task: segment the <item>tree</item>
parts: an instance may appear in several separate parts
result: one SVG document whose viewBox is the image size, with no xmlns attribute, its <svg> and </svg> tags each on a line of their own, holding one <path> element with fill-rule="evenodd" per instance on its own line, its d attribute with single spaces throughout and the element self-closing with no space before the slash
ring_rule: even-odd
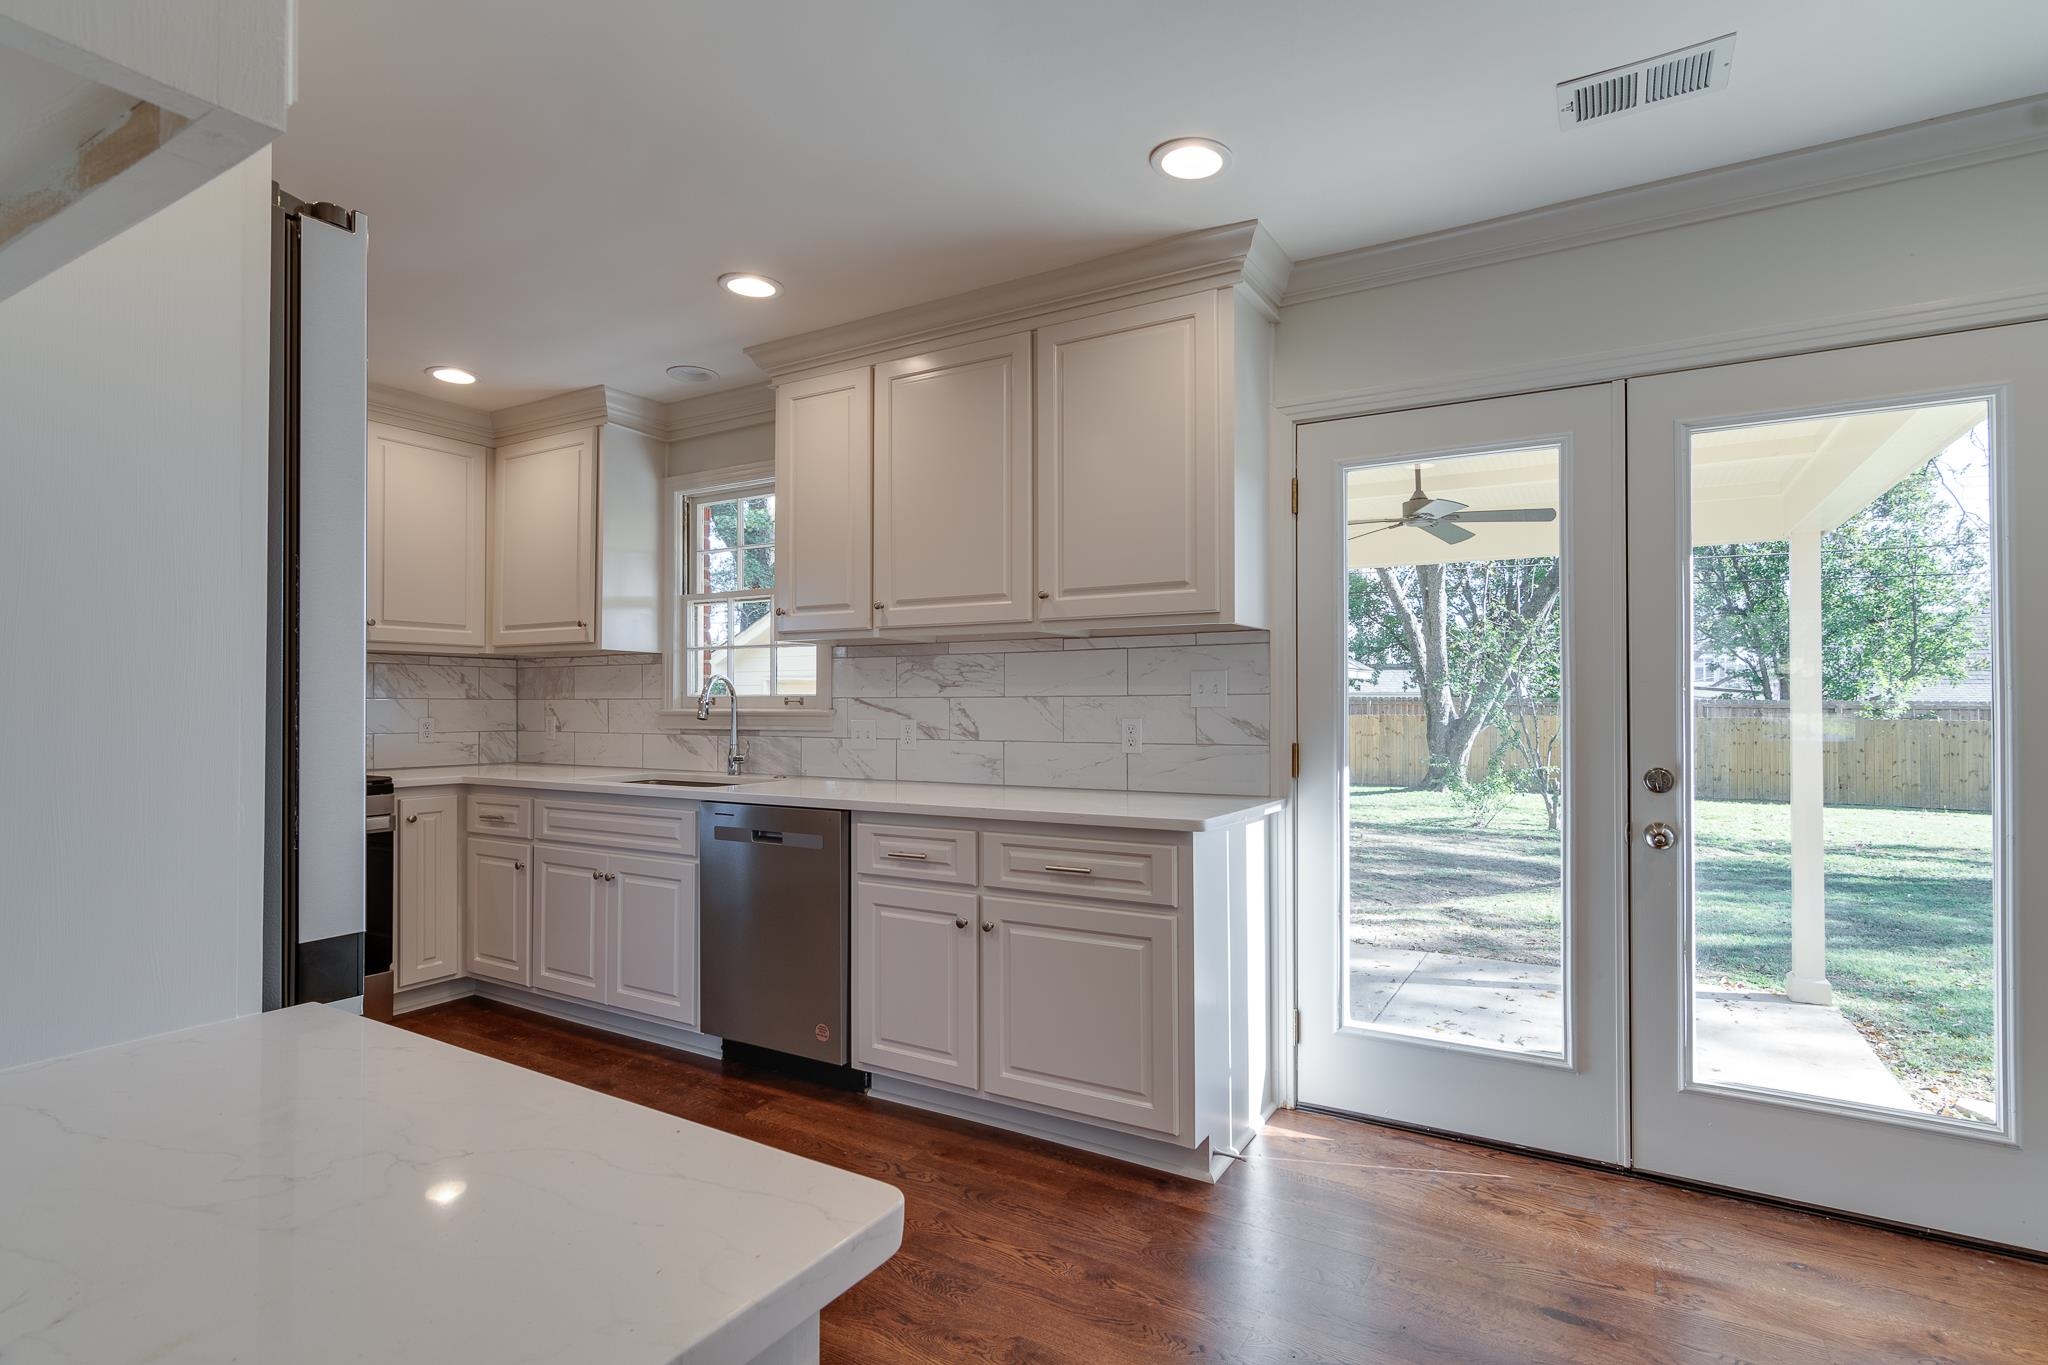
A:
<svg viewBox="0 0 2048 1365">
<path fill-rule="evenodd" d="M 1463 779 L 1475 741 L 1512 696 L 1532 706 L 1556 701 L 1559 678 L 1558 561 L 1549 557 L 1387 567 L 1350 572 L 1348 649 L 1353 659 L 1378 673 L 1391 666 L 1406 670 L 1423 706 L 1429 756 L 1425 787 L 1440 790 Z"/>
<path fill-rule="evenodd" d="M 1913 692 L 1934 683 L 1960 681 L 1981 648 L 1980 616 L 1988 599 L 1988 529 L 1951 496 L 1933 459 L 1822 539 L 1822 689 L 1828 700 L 1860 703 L 1879 713 L 1896 712 Z M 1789 547 L 1783 541 L 1706 547 L 1694 551 L 1694 633 L 1709 687 L 1728 695 L 1780 701 L 1790 697 Z"/>
</svg>

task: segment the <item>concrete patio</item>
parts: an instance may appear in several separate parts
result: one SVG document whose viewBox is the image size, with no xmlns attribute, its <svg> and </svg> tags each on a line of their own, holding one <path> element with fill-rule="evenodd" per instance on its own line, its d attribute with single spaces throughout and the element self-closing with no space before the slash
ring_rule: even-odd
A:
<svg viewBox="0 0 2048 1365">
<path fill-rule="evenodd" d="M 1379 949 L 1353 944 L 1350 951 L 1351 1022 L 1391 1032 L 1487 1048 L 1554 1056 L 1563 1054 L 1563 995 L 1560 968 L 1411 949 Z M 1862 1036 L 1833 1005 L 1797 1003 L 1780 994 L 1703 990 L 1697 992 L 1695 1077 L 1700 1083 L 1744 1086 L 1913 1112 L 1920 1109 Z"/>
</svg>

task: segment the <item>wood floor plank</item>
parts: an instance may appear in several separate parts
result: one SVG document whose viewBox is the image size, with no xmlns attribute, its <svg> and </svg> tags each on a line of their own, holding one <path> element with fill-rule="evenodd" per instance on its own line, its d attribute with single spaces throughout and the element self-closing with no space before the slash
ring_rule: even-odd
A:
<svg viewBox="0 0 2048 1365">
<path fill-rule="evenodd" d="M 897 1257 L 824 1311 L 821 1354 L 826 1362 L 1143 1362 L 1507 1363 L 2048 1361 L 2048 1266 L 1723 1196 L 1321 1115 L 1283 1112 L 1225 1180 L 1211 1187 L 957 1120 L 660 1048 L 474 999 L 404 1016 L 402 1027 L 893 1184 L 906 1193 L 906 1242 Z"/>
</svg>

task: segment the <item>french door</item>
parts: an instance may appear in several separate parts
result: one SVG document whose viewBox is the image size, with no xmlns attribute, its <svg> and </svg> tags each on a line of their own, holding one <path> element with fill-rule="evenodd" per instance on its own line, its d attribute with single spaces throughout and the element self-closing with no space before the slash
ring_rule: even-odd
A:
<svg viewBox="0 0 2048 1365">
<path fill-rule="evenodd" d="M 1300 428 L 1300 727 L 1297 1096 L 1302 1103 L 1541 1148 L 2033 1249 L 2048 1249 L 2048 997 L 2020 984 L 2048 982 L 2048 918 L 2032 888 L 2048 885 L 2048 732 L 2028 699 L 2048 664 L 2048 323 L 1648 377 L 1619 384 L 1316 424 Z"/>
<path fill-rule="evenodd" d="M 1632 381 L 1628 404 L 1634 1162 L 1646 1169 L 2034 1249 L 2048 1249 L 2048 921 L 2040 889 L 2048 886 L 2048 735 L 2038 703 L 2048 667 L 2048 328 L 2029 324 Z"/>
<path fill-rule="evenodd" d="M 1298 1097 L 1304 1103 L 1614 1162 L 1626 1158 L 1623 885 L 1624 640 L 1621 386 L 1603 386 L 1316 424 L 1299 431 L 1302 780 L 1296 805 L 1300 860 Z"/>
</svg>

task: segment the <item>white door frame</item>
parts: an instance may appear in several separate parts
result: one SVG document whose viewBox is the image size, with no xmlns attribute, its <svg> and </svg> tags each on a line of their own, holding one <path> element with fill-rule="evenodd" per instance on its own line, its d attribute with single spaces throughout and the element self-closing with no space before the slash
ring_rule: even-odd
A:
<svg viewBox="0 0 2048 1365">
<path fill-rule="evenodd" d="M 2019 1141 L 2048 1131 L 2048 1003 L 2039 990 L 2030 1015 L 2019 981 L 2048 982 L 2048 914 L 2027 904 L 2020 887 L 2048 879 L 2048 848 L 2034 833 L 2048 808 L 2048 715 L 2023 732 L 2010 711 L 2027 679 L 2048 678 L 2048 593 L 2017 590 L 2048 583 L 2048 540 L 2037 527 L 2048 511 L 2048 323 L 2035 323 L 1664 375 L 1629 383 L 1630 772 L 1664 765 L 1681 776 L 1675 791 L 1659 796 L 1630 781 L 1634 829 L 1658 819 L 1677 826 L 1682 839 L 1669 853 L 1633 846 L 1631 859 L 1634 1025 L 1634 1159 L 1642 1169 L 2037 1250 L 2048 1242 L 2048 1148 Z M 2006 931 L 1998 964 L 2005 1084 L 1996 1127 L 1689 1083 L 1690 964 L 1685 923 L 1689 917 L 1691 798 L 1688 434 L 1699 427 L 1981 395 L 1991 399 L 1994 562 L 1994 700 L 1997 705 L 1994 892 Z"/>
<path fill-rule="evenodd" d="M 1299 1102 L 1614 1163 L 1628 1160 L 1624 803 L 1622 384 L 1615 383 L 1300 426 L 1297 432 L 1301 514 L 1297 566 L 1301 768 L 1295 801 L 1298 995 L 1297 1097 Z M 1566 816 L 1566 1052 L 1563 1059 L 1526 1056 L 1344 1026 L 1341 1013 L 1343 878 L 1346 842 L 1342 560 L 1345 528 L 1344 470 L 1364 465 L 1407 462 L 1421 455 L 1518 448 L 1559 443 L 1568 737 Z"/>
</svg>

